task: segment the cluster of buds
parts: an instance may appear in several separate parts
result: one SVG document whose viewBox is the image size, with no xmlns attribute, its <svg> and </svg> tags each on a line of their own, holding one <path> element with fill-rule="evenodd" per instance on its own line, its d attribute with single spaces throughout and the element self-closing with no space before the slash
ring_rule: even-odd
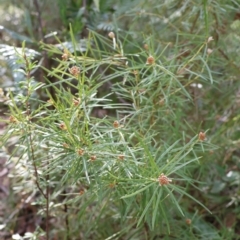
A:
<svg viewBox="0 0 240 240">
<path fill-rule="evenodd" d="M 167 177 L 167 176 L 162 173 L 158 178 L 158 179 L 160 186 L 165 185 L 167 185 L 171 182 L 173 181 Z"/>
<path fill-rule="evenodd" d="M 12 123 L 17 123 L 18 121 L 14 116 L 10 116 L 9 118 L 9 122 Z"/>
<path fill-rule="evenodd" d="M 187 225 L 191 225 L 192 222 L 191 219 L 186 219 L 186 223 Z"/>
<path fill-rule="evenodd" d="M 198 136 L 198 138 L 200 141 L 204 141 L 206 138 L 206 134 L 204 132 L 200 132 Z"/>
<path fill-rule="evenodd" d="M 139 71 L 138 70 L 134 70 L 133 73 L 135 76 L 139 75 Z"/>
<path fill-rule="evenodd" d="M 110 187 L 111 189 L 115 187 L 116 185 L 116 183 L 110 183 L 109 185 L 109 189 Z"/>
<path fill-rule="evenodd" d="M 83 156 L 84 154 L 84 150 L 83 149 L 79 149 L 78 148 L 77 153 L 79 156 Z"/>
<path fill-rule="evenodd" d="M 73 76 L 77 78 L 79 76 L 80 72 L 80 68 L 76 66 L 74 66 L 70 68 L 69 71 Z"/>
<path fill-rule="evenodd" d="M 149 56 L 147 59 L 147 60 L 146 64 L 149 65 L 151 65 L 155 63 L 155 60 L 153 56 Z"/>
<path fill-rule="evenodd" d="M 118 121 L 116 119 L 113 124 L 114 128 L 118 128 L 120 125 Z"/>
<path fill-rule="evenodd" d="M 146 51 L 148 51 L 149 47 L 148 48 L 148 44 L 144 44 L 143 46 Z"/>
<path fill-rule="evenodd" d="M 124 155 L 122 154 L 118 156 L 119 161 L 120 160 L 124 160 Z"/>
<path fill-rule="evenodd" d="M 83 195 L 85 193 L 84 189 L 82 189 L 79 191 L 79 195 Z"/>
<path fill-rule="evenodd" d="M 69 59 L 70 55 L 70 54 L 67 49 L 64 49 L 64 53 L 63 53 L 62 58 L 65 62 L 66 61 Z"/>
<path fill-rule="evenodd" d="M 67 125 L 66 127 L 65 123 L 60 123 L 59 127 L 60 127 L 61 130 L 67 130 Z"/>
<path fill-rule="evenodd" d="M 67 143 L 63 143 L 63 147 L 65 148 L 69 148 L 69 145 Z"/>
<path fill-rule="evenodd" d="M 48 99 L 50 100 L 47 100 L 47 103 L 50 105 L 54 105 L 54 101 L 52 99 Z"/>
<path fill-rule="evenodd" d="M 92 155 L 90 158 L 91 161 L 95 161 L 97 158 L 97 156 L 96 155 Z"/>
<path fill-rule="evenodd" d="M 73 99 L 73 104 L 74 106 L 78 106 L 81 102 L 81 99 L 79 98 L 77 99 Z"/>
</svg>

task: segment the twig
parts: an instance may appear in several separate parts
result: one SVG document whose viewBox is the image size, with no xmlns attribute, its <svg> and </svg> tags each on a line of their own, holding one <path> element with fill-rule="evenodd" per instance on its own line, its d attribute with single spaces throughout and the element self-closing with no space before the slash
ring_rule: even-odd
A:
<svg viewBox="0 0 240 240">
<path fill-rule="evenodd" d="M 200 12 L 199 10 L 193 22 L 192 26 L 190 30 L 190 33 L 193 33 L 194 30 L 198 19 L 200 14 Z"/>
<path fill-rule="evenodd" d="M 26 67 L 27 88 L 27 93 L 26 108 L 27 124 L 28 124 L 27 129 L 29 135 L 29 139 L 30 151 L 32 161 L 34 169 L 35 178 L 37 178 L 35 180 L 37 187 L 40 192 L 44 197 L 46 200 L 46 240 L 49 240 L 49 173 L 47 174 L 46 179 L 47 184 L 46 191 L 46 195 L 44 192 L 39 183 L 39 178 L 37 168 L 35 161 L 35 157 L 33 145 L 33 141 L 31 129 L 31 111 L 29 101 L 30 95 L 31 97 L 31 92 L 29 91 L 30 87 L 29 85 L 31 80 L 30 65 L 27 57 L 25 53 L 24 52 L 23 57 L 25 61 Z M 47 169 L 49 165 L 48 161 L 47 160 Z"/>
<path fill-rule="evenodd" d="M 66 202 L 64 205 L 64 211 L 66 215 L 65 217 L 65 221 L 67 232 L 67 240 L 70 240 L 70 236 L 68 235 L 70 235 L 69 232 L 70 234 L 69 230 L 69 226 L 68 213 L 67 215 L 68 211 L 68 208 Z"/>
<path fill-rule="evenodd" d="M 34 159 L 34 153 L 32 141 L 31 128 L 29 132 L 30 135 L 29 140 L 30 138 L 30 143 L 33 161 L 34 170 L 36 179 L 36 184 L 39 190 L 46 200 L 46 239 L 48 240 L 49 238 L 49 173 L 47 174 L 46 179 L 47 185 L 46 190 L 46 194 L 44 194 L 44 193 L 41 187 L 40 187 L 38 179 L 39 179 L 36 165 Z M 38 0 L 34 0 L 34 4 L 37 12 L 38 25 L 39 27 L 38 29 L 40 37 L 43 43 L 46 43 L 46 39 L 44 37 L 43 25 L 42 20 L 41 11 L 39 5 Z M 42 52 L 43 56 L 43 64 L 45 68 L 48 68 L 48 61 L 47 52 L 45 51 Z M 30 109 L 27 101 L 27 112 L 29 115 L 30 116 Z M 41 82 L 45 82 L 43 80 L 43 70 L 41 70 Z M 26 66 L 27 68 L 28 64 L 27 58 L 25 58 L 26 62 Z M 30 70 L 27 74 L 30 79 Z M 49 165 L 49 164 L 47 161 L 47 169 Z M 30 117 L 29 119 L 30 122 Z"/>
<path fill-rule="evenodd" d="M 34 0 L 34 4 L 37 12 L 38 26 L 39 26 L 38 29 L 39 35 L 41 39 L 42 42 L 45 43 L 46 43 L 46 39 L 44 37 L 43 25 L 42 20 L 42 16 L 38 1 L 39 0 Z M 49 68 L 48 65 L 49 67 L 49 62 L 48 58 L 47 53 L 44 49 L 42 52 L 43 58 L 43 66 L 48 69 Z M 43 70 L 41 70 L 41 74 L 40 78 L 41 80 L 39 81 L 44 82 L 44 77 Z"/>
<path fill-rule="evenodd" d="M 34 0 L 34 4 L 37 12 L 38 24 L 39 27 L 38 28 L 39 33 L 42 41 L 44 42 L 44 38 L 43 27 L 42 21 L 41 12 L 39 5 L 38 0 Z"/>
<path fill-rule="evenodd" d="M 41 193 L 44 197 L 44 198 L 48 198 L 47 197 L 44 193 L 41 187 L 40 187 L 38 179 L 39 179 L 38 174 L 37 167 L 36 167 L 34 151 L 33 146 L 33 142 L 30 125 L 31 121 L 31 112 L 29 104 L 29 103 L 28 99 L 26 102 L 26 113 L 28 120 L 28 125 L 29 139 L 31 154 L 34 170 L 35 177 L 36 179 L 35 181 L 38 188 Z M 26 77 L 28 82 L 29 82 L 31 77 L 30 74 L 29 63 L 27 57 L 24 52 L 23 56 L 25 61 L 26 67 Z M 27 91 L 28 89 L 27 95 L 29 100 L 30 95 L 29 88 L 29 87 L 30 86 L 27 86 Z"/>
<path fill-rule="evenodd" d="M 39 180 L 38 173 L 35 161 L 34 151 L 33 147 L 32 143 L 33 144 L 32 136 L 30 132 L 29 134 L 29 138 L 31 150 L 31 154 L 33 163 L 34 171 L 36 180 L 35 181 L 36 184 L 38 189 L 44 197 L 46 199 L 48 198 L 46 194 L 43 191 L 39 184 Z M 29 133 L 31 130 L 32 129 L 29 129 Z"/>
<path fill-rule="evenodd" d="M 46 178 L 47 187 L 46 190 L 46 197 L 47 195 L 46 202 L 46 239 L 48 240 L 49 238 L 49 161 L 47 161 L 47 173 L 48 171 Z"/>
</svg>

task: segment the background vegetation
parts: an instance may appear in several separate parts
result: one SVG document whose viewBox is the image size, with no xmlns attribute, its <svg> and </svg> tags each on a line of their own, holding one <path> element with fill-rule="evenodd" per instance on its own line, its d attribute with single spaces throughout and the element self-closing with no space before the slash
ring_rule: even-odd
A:
<svg viewBox="0 0 240 240">
<path fill-rule="evenodd" d="M 232 0 L 174 0 L 151 1 L 101 0 L 53 0 L 15 1 L 0 1 L 1 18 L 0 23 L 0 67 L 1 153 L 0 159 L 1 199 L 0 219 L 1 239 L 203 239 L 240 239 L 240 213 L 239 202 L 240 180 L 239 103 L 240 99 L 239 78 L 240 2 Z"/>
</svg>

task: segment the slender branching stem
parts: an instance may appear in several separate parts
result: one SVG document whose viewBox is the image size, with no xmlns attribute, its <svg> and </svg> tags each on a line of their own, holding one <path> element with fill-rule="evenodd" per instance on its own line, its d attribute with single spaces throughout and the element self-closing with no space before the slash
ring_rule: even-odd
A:
<svg viewBox="0 0 240 240">
<path fill-rule="evenodd" d="M 31 154 L 30 155 L 31 157 L 34 170 L 35 178 L 36 178 L 35 181 L 38 189 L 43 196 L 46 200 L 46 239 L 49 240 L 49 183 L 48 185 L 49 179 L 49 175 L 48 173 L 46 179 L 47 183 L 46 194 L 44 192 L 39 183 L 39 179 L 38 172 L 35 160 L 35 156 L 34 152 L 33 141 L 31 126 L 31 110 L 30 106 L 29 101 L 31 94 L 30 87 L 31 77 L 29 61 L 25 53 L 24 52 L 23 57 L 25 61 L 26 68 L 26 72 L 27 88 L 27 92 L 26 107 L 27 125 L 28 125 L 27 129 L 29 137 L 29 142 Z"/>
</svg>

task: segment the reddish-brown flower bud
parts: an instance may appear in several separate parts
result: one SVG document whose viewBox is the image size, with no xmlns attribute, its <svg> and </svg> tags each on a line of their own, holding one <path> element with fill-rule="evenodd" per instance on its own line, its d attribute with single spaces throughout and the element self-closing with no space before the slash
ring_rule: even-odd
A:
<svg viewBox="0 0 240 240">
<path fill-rule="evenodd" d="M 86 192 L 82 189 L 82 190 L 79 191 L 79 194 L 82 195 Z"/>
<path fill-rule="evenodd" d="M 77 78 L 79 76 L 80 72 L 80 68 L 76 66 L 74 66 L 70 68 L 69 71 L 73 76 Z"/>
<path fill-rule="evenodd" d="M 113 124 L 114 128 L 118 128 L 120 126 L 118 121 L 117 120 L 115 121 L 114 122 Z"/>
<path fill-rule="evenodd" d="M 202 132 L 200 132 L 198 136 L 198 138 L 200 141 L 204 141 L 206 138 L 206 134 Z"/>
<path fill-rule="evenodd" d="M 167 176 L 162 173 L 158 178 L 159 183 L 162 187 L 162 185 L 167 185 L 171 182 L 173 181 L 167 177 Z"/>
<path fill-rule="evenodd" d="M 151 65 L 155 63 L 155 60 L 153 56 L 149 56 L 147 59 L 147 60 L 146 64 L 149 65 Z"/>
<path fill-rule="evenodd" d="M 116 185 L 116 183 L 110 183 L 109 186 L 109 188 L 114 188 Z"/>
<path fill-rule="evenodd" d="M 90 157 L 91 161 L 95 161 L 97 159 L 96 155 L 93 155 Z"/>
<path fill-rule="evenodd" d="M 74 106 L 78 106 L 81 102 L 81 99 L 79 98 L 77 99 L 73 99 L 73 102 Z"/>
<path fill-rule="evenodd" d="M 10 116 L 9 118 L 9 122 L 12 123 L 17 123 L 18 121 L 14 116 Z"/>
<path fill-rule="evenodd" d="M 124 157 L 126 157 L 122 154 L 118 156 L 119 161 L 120 160 L 124 160 Z"/>
<path fill-rule="evenodd" d="M 78 149 L 77 152 L 78 155 L 83 156 L 84 154 L 84 150 L 82 149 Z"/>
<path fill-rule="evenodd" d="M 60 123 L 59 127 L 61 128 L 59 129 L 66 130 L 67 130 L 67 128 L 65 124 L 66 123 Z"/>
<path fill-rule="evenodd" d="M 64 49 L 64 53 L 63 53 L 62 58 L 65 62 L 66 61 L 69 59 L 70 55 L 70 54 L 67 49 Z"/>
<path fill-rule="evenodd" d="M 187 225 L 191 225 L 191 221 L 192 223 L 191 219 L 186 219 L 186 223 Z"/>
</svg>

